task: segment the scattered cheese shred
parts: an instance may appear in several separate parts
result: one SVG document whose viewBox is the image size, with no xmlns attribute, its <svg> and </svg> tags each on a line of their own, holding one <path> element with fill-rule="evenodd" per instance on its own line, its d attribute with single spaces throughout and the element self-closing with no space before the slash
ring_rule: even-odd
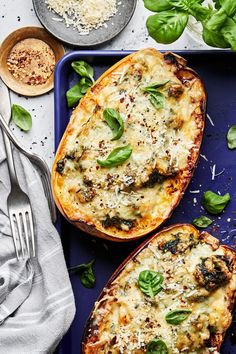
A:
<svg viewBox="0 0 236 354">
<path fill-rule="evenodd" d="M 77 29 L 80 34 L 88 34 L 92 29 L 96 29 L 107 24 L 104 23 L 117 13 L 117 5 L 118 5 L 116 0 L 55 0 L 44 0 L 50 11 L 62 17 L 65 22 L 67 27 L 71 26 Z M 56 21 L 60 21 L 54 17 L 52 19 Z"/>
<path fill-rule="evenodd" d="M 215 176 L 216 177 L 224 173 L 225 169 L 224 167 L 223 170 L 218 173 L 216 173 L 216 165 L 214 164 L 212 168 L 210 165 L 210 169 L 212 174 L 212 180 L 215 180 Z"/>
<path fill-rule="evenodd" d="M 207 157 L 205 155 L 201 154 L 199 155 L 206 161 L 208 161 Z"/>
<path fill-rule="evenodd" d="M 208 119 L 212 126 L 216 126 L 215 125 L 213 121 L 209 115 L 208 113 L 207 115 L 206 115 Z"/>
</svg>

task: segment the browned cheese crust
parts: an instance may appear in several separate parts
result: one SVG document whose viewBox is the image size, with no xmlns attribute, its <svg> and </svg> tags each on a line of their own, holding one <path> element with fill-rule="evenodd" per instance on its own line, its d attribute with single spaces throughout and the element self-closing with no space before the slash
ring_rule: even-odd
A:
<svg viewBox="0 0 236 354">
<path fill-rule="evenodd" d="M 116 64 L 101 76 L 75 109 L 57 151 L 52 172 L 52 185 L 56 204 L 64 216 L 77 227 L 90 234 L 115 241 L 126 241 L 144 236 L 159 227 L 170 215 L 181 199 L 188 185 L 198 159 L 204 130 L 206 95 L 202 82 L 196 73 L 187 67 L 184 59 L 172 53 L 160 53 L 154 49 L 144 49 L 128 56 Z M 131 157 L 119 166 L 104 168 L 97 163 L 97 159 L 104 160 L 115 148 L 130 145 L 132 149 Z M 103 113 L 108 107 L 118 111 L 124 122 L 124 132 L 120 139 L 112 141 L 112 131 L 104 120 Z M 167 83 L 157 89 L 163 100 L 162 105 L 156 107 L 151 100 L 151 94 L 145 91 L 146 87 L 163 82 Z"/>
<path fill-rule="evenodd" d="M 104 289 L 92 312 L 84 335 L 83 354 L 117 354 L 124 353 L 141 354 L 147 352 L 148 344 L 155 339 L 161 340 L 166 344 L 169 354 L 181 353 L 196 354 L 203 354 L 218 353 L 226 332 L 231 323 L 236 291 L 236 252 L 226 246 L 220 245 L 217 239 L 205 232 L 200 232 L 191 225 L 185 224 L 168 227 L 155 235 L 136 250 L 121 266 L 112 277 Z M 138 280 L 140 273 L 145 270 L 159 272 L 164 278 L 162 285 L 162 290 L 152 297 L 144 294 L 139 285 Z M 169 312 L 175 310 L 191 310 L 186 319 L 180 324 L 168 324 L 165 317 Z"/>
</svg>

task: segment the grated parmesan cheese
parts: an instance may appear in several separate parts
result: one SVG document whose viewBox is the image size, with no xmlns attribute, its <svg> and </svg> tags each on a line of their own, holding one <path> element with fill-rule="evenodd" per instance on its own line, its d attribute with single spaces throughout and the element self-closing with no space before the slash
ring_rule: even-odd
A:
<svg viewBox="0 0 236 354">
<path fill-rule="evenodd" d="M 55 0 L 45 0 L 49 10 L 58 15 L 62 17 L 65 22 L 67 27 L 71 26 L 78 30 L 80 34 L 88 34 L 92 29 L 96 29 L 102 26 L 107 27 L 106 22 L 117 13 L 117 7 L 120 3 L 119 1 L 118 5 L 116 0 Z M 53 17 L 52 16 L 52 20 L 59 21 L 60 19 Z"/>
</svg>

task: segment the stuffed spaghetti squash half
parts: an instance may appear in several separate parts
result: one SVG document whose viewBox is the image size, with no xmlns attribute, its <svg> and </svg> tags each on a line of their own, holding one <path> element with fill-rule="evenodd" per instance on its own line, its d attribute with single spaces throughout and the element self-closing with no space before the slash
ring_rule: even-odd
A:
<svg viewBox="0 0 236 354">
<path fill-rule="evenodd" d="M 93 310 L 84 334 L 82 354 L 158 354 L 176 354 L 180 353 L 191 354 L 218 354 L 227 329 L 231 324 L 236 292 L 236 252 L 226 246 L 220 245 L 218 240 L 206 232 L 200 232 L 191 225 L 175 225 L 163 230 L 147 241 L 132 254 L 115 273 L 104 289 Z"/>
<path fill-rule="evenodd" d="M 74 111 L 57 151 L 52 173 L 52 183 L 56 204 L 67 219 L 81 229 L 90 234 L 112 240 L 123 241 L 138 238 L 149 233 L 161 225 L 170 215 L 179 202 L 189 182 L 198 158 L 204 129 L 206 97 L 203 85 L 197 74 L 186 66 L 186 62 L 183 58 L 171 53 L 160 54 L 156 49 L 144 49 L 127 56 L 104 73 L 82 99 Z"/>
</svg>

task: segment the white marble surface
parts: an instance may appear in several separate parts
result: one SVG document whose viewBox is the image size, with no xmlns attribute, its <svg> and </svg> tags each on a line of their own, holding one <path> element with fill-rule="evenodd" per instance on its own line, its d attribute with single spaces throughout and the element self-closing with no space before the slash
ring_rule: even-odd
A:
<svg viewBox="0 0 236 354">
<path fill-rule="evenodd" d="M 54 151 L 54 120 L 53 97 L 53 91 L 48 94 L 34 98 L 29 98 L 21 97 L 15 93 L 11 93 L 11 99 L 12 103 L 20 104 L 32 113 L 33 121 L 33 126 L 30 132 L 26 133 L 21 132 L 18 128 L 11 124 L 13 130 L 16 135 L 24 144 L 28 148 L 45 158 L 50 165 L 52 164 Z M 138 0 L 136 11 L 130 23 L 122 33 L 112 41 L 100 49 L 138 49 L 151 46 L 160 49 L 168 50 L 181 49 L 204 49 L 208 46 L 201 45 L 190 37 L 188 33 L 184 33 L 180 39 L 171 45 L 159 45 L 148 36 L 145 24 L 146 19 L 150 12 L 145 9 L 143 5 L 143 0 Z M 0 43 L 9 34 L 13 31 L 21 27 L 28 26 L 41 26 L 34 12 L 31 0 L 0 0 Z"/>
</svg>

